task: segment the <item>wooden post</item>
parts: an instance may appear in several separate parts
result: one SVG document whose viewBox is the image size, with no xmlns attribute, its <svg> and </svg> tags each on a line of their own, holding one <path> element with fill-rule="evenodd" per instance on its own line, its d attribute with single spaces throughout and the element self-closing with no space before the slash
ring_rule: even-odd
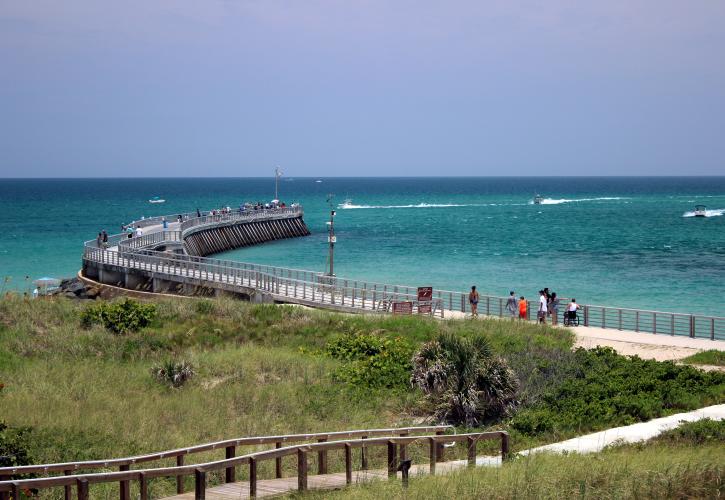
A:
<svg viewBox="0 0 725 500">
<path fill-rule="evenodd" d="M 476 441 L 473 437 L 469 436 L 467 439 L 467 447 L 468 455 L 467 453 L 468 464 L 466 464 L 470 467 L 476 466 Z"/>
<path fill-rule="evenodd" d="M 179 474 L 176 478 L 177 488 L 177 494 L 184 494 L 184 476 Z M 176 455 L 176 464 L 178 468 L 184 465 L 184 455 Z"/>
<path fill-rule="evenodd" d="M 256 497 L 257 493 L 257 460 L 254 458 L 250 458 L 249 467 L 250 465 L 249 482 L 250 480 L 249 489 L 249 494 L 252 498 Z"/>
<path fill-rule="evenodd" d="M 509 458 L 509 436 L 507 432 L 501 432 L 501 452 L 502 462 Z"/>
<path fill-rule="evenodd" d="M 11 484 L 11 489 L 10 496 L 11 494 L 13 500 L 20 500 L 21 496 L 20 489 L 16 481 Z M 7 492 L 3 492 L 3 495 L 7 497 Z"/>
<path fill-rule="evenodd" d="M 307 490 L 307 452 L 299 448 L 297 453 L 298 457 L 298 490 L 303 491 Z"/>
<path fill-rule="evenodd" d="M 205 500 L 206 482 L 206 472 L 200 468 L 195 469 L 195 500 Z"/>
<path fill-rule="evenodd" d="M 275 474 L 276 478 L 282 478 L 282 458 L 278 456 L 275 460 Z M 276 442 L 275 444 L 275 448 L 278 449 L 282 447 L 282 443 L 280 442 Z"/>
<path fill-rule="evenodd" d="M 79 478 L 77 481 L 77 496 L 78 500 L 89 500 L 88 481 L 85 479 Z"/>
<path fill-rule="evenodd" d="M 387 442 L 388 473 L 388 477 L 396 477 L 398 464 L 397 455 L 397 444 L 391 440 Z"/>
<path fill-rule="evenodd" d="M 368 468 L 368 463 L 365 445 L 363 444 L 361 447 L 361 469 L 363 470 L 367 470 Z M 367 436 L 362 436 L 361 439 L 367 439 Z"/>
<path fill-rule="evenodd" d="M 148 500 L 148 481 L 146 477 L 146 473 L 142 472 L 139 475 L 140 500 Z"/>
<path fill-rule="evenodd" d="M 318 451 L 318 474 L 322 475 L 323 474 L 327 474 L 327 450 Z M 320 438 L 317 442 L 326 442 L 328 438 Z"/>
<path fill-rule="evenodd" d="M 430 437 L 429 440 L 429 460 L 430 474 L 434 476 L 436 468 L 437 450 L 437 444 L 435 438 Z"/>
<path fill-rule="evenodd" d="M 436 449 L 436 461 L 439 462 L 444 462 L 445 460 L 445 453 L 444 448 L 442 443 L 438 443 Z M 436 435 L 443 435 L 445 431 L 436 431 Z"/>
<path fill-rule="evenodd" d="M 346 483 L 347 484 L 352 484 L 352 452 L 350 443 L 345 443 L 344 447 L 345 459 Z"/>
<path fill-rule="evenodd" d="M 71 500 L 72 492 L 72 486 L 70 485 L 65 485 L 64 488 L 64 500 Z M 72 474 L 72 470 L 64 470 L 64 475 L 68 476 Z"/>
<path fill-rule="evenodd" d="M 231 483 L 235 482 L 235 466 L 231 466 L 226 468 L 225 475 L 225 483 Z M 230 459 L 235 457 L 236 448 L 233 444 L 232 446 L 227 446 L 225 450 L 225 458 Z"/>
<path fill-rule="evenodd" d="M 122 480 L 119 484 L 120 492 L 119 490 L 120 496 L 120 500 L 130 500 L 130 485 L 128 480 Z M 128 471 L 131 467 L 127 464 L 119 466 L 119 471 Z"/>
<path fill-rule="evenodd" d="M 3 491 L 1 492 L 0 493 L 0 500 L 9 500 L 10 496 L 9 492 Z M 12 479 L 12 476 L 6 475 L 0 475 L 0 481 L 7 481 Z"/>
</svg>

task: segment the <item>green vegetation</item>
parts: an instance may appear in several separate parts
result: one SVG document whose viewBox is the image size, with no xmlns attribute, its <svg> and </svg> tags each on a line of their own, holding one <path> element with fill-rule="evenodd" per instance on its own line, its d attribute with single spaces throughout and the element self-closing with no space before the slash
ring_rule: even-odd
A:
<svg viewBox="0 0 725 500">
<path fill-rule="evenodd" d="M 656 437 L 654 441 L 683 445 L 685 444 L 694 446 L 698 446 L 707 443 L 719 443 L 725 446 L 725 420 L 719 420 L 703 419 L 698 421 L 682 423 L 679 427 L 665 432 Z"/>
<path fill-rule="evenodd" d="M 519 412 L 514 418 L 511 425 L 514 430 L 526 435 L 535 435 L 546 433 L 584 432 L 610 426 L 625 425 L 662 416 L 677 410 L 686 410 L 721 401 L 725 382 L 725 374 L 717 372 L 704 372 L 692 367 L 617 355 L 613 349 L 600 347 L 592 350 L 578 349 L 574 352 L 574 360 L 569 373 L 554 390 L 547 392 L 540 401 Z"/>
<path fill-rule="evenodd" d="M 518 382 L 515 375 L 502 358 L 493 355 L 489 343 L 484 336 L 478 335 L 468 338 L 449 334 L 440 335 L 436 340 L 425 343 L 416 354 L 413 361 L 414 367 L 411 379 L 412 384 L 422 390 L 433 410 L 437 420 L 460 425 L 464 424 L 471 427 L 485 423 L 497 422 L 511 414 L 516 405 L 516 393 L 518 389 Z"/>
<path fill-rule="evenodd" d="M 683 362 L 691 364 L 718 366 L 725 366 L 725 352 L 717 350 L 706 350 L 683 359 Z"/>
<path fill-rule="evenodd" d="M 81 322 L 86 327 L 96 324 L 102 325 L 109 330 L 115 333 L 120 334 L 137 331 L 142 328 L 148 326 L 156 315 L 156 307 L 152 304 L 143 304 L 131 299 L 126 299 L 121 301 L 112 303 L 104 302 L 99 302 L 87 307 L 81 314 Z"/>
<path fill-rule="evenodd" d="M 177 362 L 171 360 L 167 360 L 161 364 L 153 367 L 151 371 L 153 376 L 159 381 L 170 385 L 171 387 L 178 388 L 182 386 L 193 377 L 194 373 L 192 366 L 188 363 L 183 361 Z"/>
<path fill-rule="evenodd" d="M 435 410 L 422 390 L 410 386 L 413 354 L 435 339 L 484 339 L 491 359 L 503 358 L 518 379 L 517 413 L 498 422 L 491 413 L 481 419 L 491 428 L 510 430 L 514 450 L 605 427 L 725 401 L 725 373 L 703 373 L 691 367 L 624 358 L 607 351 L 573 351 L 570 332 L 539 325 L 499 320 L 460 320 L 440 321 L 418 317 L 340 315 L 288 306 L 255 305 L 227 299 L 95 302 L 91 306 L 61 298 L 35 301 L 11 296 L 0 300 L 0 379 L 7 385 L 1 394 L 2 419 L 10 430 L 10 441 L 19 443 L 27 460 L 36 463 L 125 456 L 234 437 L 412 425 L 433 422 Z M 194 377 L 187 377 L 182 390 L 172 390 L 174 376 L 185 367 L 165 366 L 183 361 L 193 368 Z M 153 497 L 174 491 L 172 481 L 154 480 L 151 485 Z M 94 487 L 94 496 L 112 496 L 114 485 Z M 219 451 L 190 457 L 189 462 L 220 458 Z M 110 324 L 99 311 L 156 311 L 149 314 L 109 313 Z M 149 374 L 163 367 L 165 382 L 161 384 Z M 273 463 L 262 463 L 259 477 L 268 477 Z M 461 345 L 479 345 L 480 340 L 461 340 Z M 478 357 L 483 364 L 489 359 L 482 350 Z M 457 446 L 446 453 L 464 453 Z M 16 430 L 28 427 L 17 440 Z"/>
<path fill-rule="evenodd" d="M 481 467 L 440 476 L 411 477 L 409 489 L 402 489 L 400 481 L 379 481 L 332 492 L 311 492 L 300 497 L 307 498 L 378 500 L 376 499 L 476 499 L 485 498 L 508 499 L 548 499 L 571 498 L 592 499 L 611 498 L 636 500 L 643 498 L 721 498 L 725 493 L 725 447 L 723 441 L 694 447 L 655 443 L 645 446 L 626 446 L 609 449 L 597 454 L 581 455 L 556 455 L 544 454 L 516 459 L 502 468 Z"/>
</svg>

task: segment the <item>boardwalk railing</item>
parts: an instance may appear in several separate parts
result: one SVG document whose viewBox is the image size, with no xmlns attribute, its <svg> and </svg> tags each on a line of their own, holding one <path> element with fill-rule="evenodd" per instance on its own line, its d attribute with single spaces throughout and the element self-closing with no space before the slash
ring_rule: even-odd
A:
<svg viewBox="0 0 725 500">
<path fill-rule="evenodd" d="M 210 258 L 155 252 L 147 248 L 166 242 L 182 242 L 185 235 L 199 228 L 243 220 L 263 219 L 281 215 L 302 214 L 302 207 L 284 209 L 251 211 L 190 218 L 182 222 L 180 231 L 159 231 L 136 238 L 128 238 L 124 234 L 111 236 L 107 249 L 99 249 L 94 239 L 85 243 L 84 259 L 92 261 L 156 272 L 162 271 L 174 276 L 195 278 L 235 286 L 251 287 L 272 293 L 281 300 L 288 298 L 303 303 L 332 305 L 379 312 L 388 312 L 393 302 L 410 301 L 417 312 L 417 287 L 394 285 L 328 276 L 312 271 L 230 261 Z M 632 309 L 583 304 L 579 312 L 580 324 L 586 326 L 719 340 L 725 338 L 725 318 L 705 315 Z M 441 290 L 434 290 L 432 306 L 433 315 L 444 317 L 447 311 L 467 314 L 471 311 L 467 293 Z M 478 310 L 482 316 L 512 317 L 506 308 L 508 297 L 482 295 L 479 299 Z M 528 301 L 529 316 L 534 318 L 538 302 Z M 562 324 L 565 306 L 562 302 L 558 319 Z"/>
<path fill-rule="evenodd" d="M 3 493 L 9 490 L 2 488 L 3 482 L 11 481 L 18 477 L 30 474 L 42 474 L 61 473 L 67 477 L 79 471 L 117 467 L 120 472 L 128 471 L 132 465 L 168 459 L 175 459 L 177 466 L 183 466 L 187 457 L 199 453 L 217 450 L 224 450 L 226 460 L 234 457 L 238 447 L 274 444 L 277 449 L 286 443 L 313 442 L 322 442 L 352 438 L 365 439 L 383 436 L 403 436 L 433 433 L 440 435 L 453 427 L 449 425 L 439 425 L 376 429 L 356 430 L 348 431 L 266 436 L 238 438 L 208 443 L 182 448 L 129 457 L 86 461 L 7 467 L 0 468 L 0 499 L 6 500 L 7 495 Z M 125 482 L 120 485 L 121 500 L 127 500 L 130 493 Z M 318 459 L 321 468 L 326 467 L 327 453 L 320 452 Z M 184 493 L 183 477 L 177 476 L 177 493 Z M 282 459 L 276 461 L 276 476 L 282 478 Z M 234 482 L 234 470 L 228 469 L 225 476 L 226 482 Z M 65 485 L 65 500 L 71 499 L 71 485 Z"/>
<path fill-rule="evenodd" d="M 221 460 L 199 464 L 138 470 L 122 470 L 118 472 L 59 476 L 0 482 L 0 495 L 12 494 L 14 499 L 19 499 L 22 490 L 64 487 L 67 500 L 71 497 L 71 487 L 76 486 L 78 500 L 87 500 L 89 496 L 89 484 L 118 482 L 120 500 L 130 499 L 130 481 L 138 481 L 141 500 L 147 500 L 149 481 L 154 478 L 176 478 L 177 484 L 183 484 L 184 476 L 195 476 L 195 499 L 204 500 L 207 487 L 207 473 L 224 470 L 226 482 L 235 482 L 236 467 L 245 465 L 249 467 L 249 497 L 257 496 L 258 464 L 266 460 L 276 460 L 275 477 L 282 478 L 280 463 L 284 457 L 296 456 L 297 489 L 304 492 L 308 487 L 308 458 L 310 453 L 316 452 L 318 456 L 318 474 L 328 474 L 327 453 L 338 449 L 344 451 L 344 464 L 346 483 L 352 483 L 353 464 L 352 449 L 361 449 L 359 470 L 368 470 L 368 450 L 375 447 L 387 448 L 387 472 L 389 477 L 396 477 L 399 461 L 407 459 L 409 446 L 424 442 L 428 446 L 429 466 L 431 473 L 435 472 L 436 464 L 445 460 L 442 450 L 445 443 L 466 442 L 467 464 L 472 467 L 476 462 L 477 442 L 495 439 L 500 440 L 501 459 L 505 460 L 509 453 L 509 438 L 507 433 L 502 431 L 453 435 L 444 435 L 439 432 L 433 435 L 372 437 L 369 433 L 367 439 L 346 439 L 329 441 L 323 438 L 312 444 L 301 444 L 261 451 L 237 457 L 231 456 Z"/>
</svg>

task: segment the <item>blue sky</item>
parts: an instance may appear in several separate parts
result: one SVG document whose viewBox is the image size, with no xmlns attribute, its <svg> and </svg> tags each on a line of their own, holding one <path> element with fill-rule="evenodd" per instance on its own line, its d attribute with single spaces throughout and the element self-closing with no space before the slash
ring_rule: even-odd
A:
<svg viewBox="0 0 725 500">
<path fill-rule="evenodd" d="M 575 2 L 392 1 L 158 0 L 103 2 L 95 0 L 1 0 L 0 5 L 0 176 L 265 176 L 278 164 L 288 175 L 656 175 L 725 174 L 725 4 L 722 0 Z"/>
</svg>

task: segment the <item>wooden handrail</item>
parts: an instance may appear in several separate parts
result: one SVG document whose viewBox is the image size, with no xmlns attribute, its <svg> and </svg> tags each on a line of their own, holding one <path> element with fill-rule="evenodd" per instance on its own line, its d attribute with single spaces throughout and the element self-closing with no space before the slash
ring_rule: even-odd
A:
<svg viewBox="0 0 725 500">
<path fill-rule="evenodd" d="M 475 445 L 480 440 L 500 439 L 502 460 L 506 459 L 509 452 L 509 438 L 507 433 L 503 431 L 452 435 L 391 436 L 366 439 L 329 441 L 294 445 L 286 447 L 256 452 L 233 458 L 193 465 L 140 470 L 28 479 L 9 481 L 0 481 L 0 492 L 18 491 L 24 489 L 40 489 L 63 486 L 79 485 L 78 492 L 79 500 L 88 493 L 86 487 L 91 484 L 112 482 L 137 481 L 142 483 L 141 491 L 147 490 L 149 479 L 163 477 L 176 477 L 194 475 L 197 483 L 195 498 L 201 499 L 206 486 L 206 473 L 247 464 L 253 465 L 256 473 L 257 463 L 264 460 L 274 460 L 287 456 L 298 455 L 298 485 L 301 490 L 307 488 L 307 454 L 314 451 L 323 452 L 339 449 L 345 450 L 346 478 L 351 478 L 350 449 L 355 448 L 377 446 L 385 446 L 388 450 L 388 467 L 389 475 L 395 475 L 398 447 L 402 445 L 408 446 L 416 442 L 428 441 L 430 449 L 430 456 L 434 458 L 430 464 L 431 472 L 435 471 L 435 450 L 439 444 L 451 442 L 468 442 L 468 465 L 475 465 Z M 255 473 L 250 476 L 250 492 L 256 491 L 256 483 L 258 479 Z M 141 500 L 147 500 L 143 492 Z"/>
<path fill-rule="evenodd" d="M 349 438 L 367 436 L 388 436 L 403 433 L 426 433 L 452 429 L 451 425 L 443 425 L 439 426 L 427 426 L 375 429 L 345 431 L 268 436 L 238 438 L 196 445 L 188 447 L 128 457 L 111 459 L 34 465 L 7 467 L 0 468 L 0 476 L 11 476 L 32 473 L 41 473 L 75 471 L 86 469 L 129 465 L 170 458 L 219 449 L 225 449 L 230 446 L 247 446 L 265 444 L 285 443 L 315 440 L 324 438 L 329 440 L 347 437 Z"/>
</svg>

